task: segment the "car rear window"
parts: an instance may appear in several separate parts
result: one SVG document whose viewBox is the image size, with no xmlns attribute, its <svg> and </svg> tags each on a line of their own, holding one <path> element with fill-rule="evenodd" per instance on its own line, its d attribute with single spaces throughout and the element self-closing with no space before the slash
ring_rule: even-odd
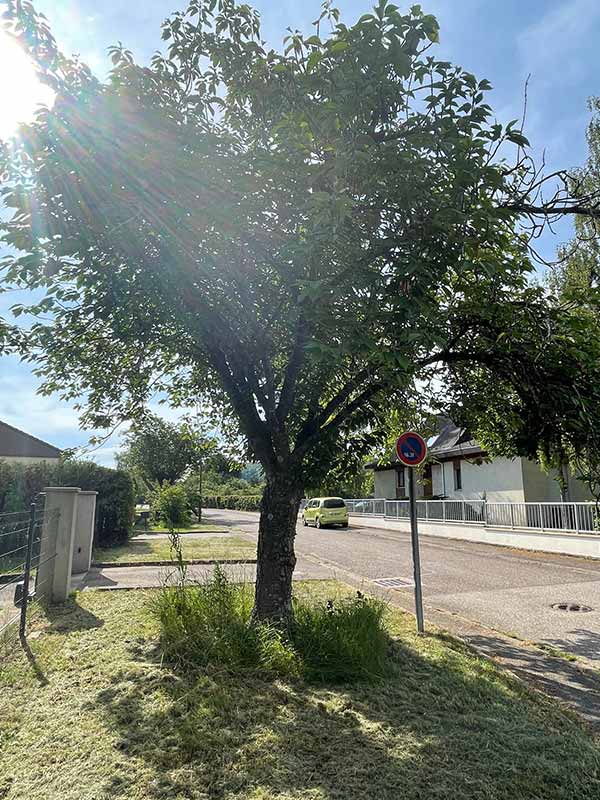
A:
<svg viewBox="0 0 600 800">
<path fill-rule="evenodd" d="M 344 508 L 346 503 L 341 499 L 327 499 L 323 501 L 323 508 Z"/>
</svg>

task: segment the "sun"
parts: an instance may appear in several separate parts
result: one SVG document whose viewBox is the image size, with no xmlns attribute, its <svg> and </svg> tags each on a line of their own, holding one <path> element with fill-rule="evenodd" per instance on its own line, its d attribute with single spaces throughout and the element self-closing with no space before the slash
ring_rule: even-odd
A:
<svg viewBox="0 0 600 800">
<path fill-rule="evenodd" d="M 0 139 L 5 139 L 15 134 L 20 123 L 26 123 L 31 121 L 38 105 L 43 104 L 49 105 L 53 102 L 54 94 L 50 88 L 40 83 L 31 60 L 15 41 L 4 32 L 0 31 Z"/>
</svg>

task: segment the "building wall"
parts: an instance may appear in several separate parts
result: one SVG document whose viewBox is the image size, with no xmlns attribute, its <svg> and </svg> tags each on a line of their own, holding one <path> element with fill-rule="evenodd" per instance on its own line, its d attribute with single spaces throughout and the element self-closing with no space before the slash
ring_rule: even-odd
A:
<svg viewBox="0 0 600 800">
<path fill-rule="evenodd" d="M 486 499 L 492 502 L 523 502 L 523 480 L 520 459 L 497 458 L 489 462 L 478 464 L 462 459 L 461 468 L 462 490 L 454 490 L 454 469 L 452 461 L 443 462 L 438 466 L 442 469 L 434 472 L 433 494 L 445 495 L 449 499 Z M 442 487 L 445 480 L 445 493 Z"/>
<path fill-rule="evenodd" d="M 557 475 L 557 470 L 551 470 L 546 474 L 537 463 L 526 459 L 522 459 L 523 475 L 525 494 L 525 500 L 529 502 L 561 502 L 560 485 L 556 479 Z M 573 502 L 583 502 L 592 500 L 591 494 L 585 484 L 570 474 L 568 480 L 569 500 Z"/>
<path fill-rule="evenodd" d="M 396 490 L 397 486 L 396 469 L 391 469 L 387 470 L 374 471 L 374 498 L 397 499 Z M 424 492 L 423 486 L 420 480 L 421 475 L 417 470 L 416 479 L 416 497 L 424 497 Z M 406 467 L 406 497 L 408 497 L 408 471 L 411 467 Z"/>
<path fill-rule="evenodd" d="M 29 456 L 4 456 L 0 455 L 0 461 L 4 461 L 10 463 L 30 464 L 41 463 L 45 463 L 54 464 L 59 462 L 60 458 L 44 458 Z"/>
<path fill-rule="evenodd" d="M 549 474 L 545 473 L 537 463 L 528 459 L 522 458 L 522 466 L 525 502 L 560 502 L 561 498 L 559 485 L 556 479 L 556 471 L 552 470 Z"/>
<path fill-rule="evenodd" d="M 432 494 L 435 496 L 444 496 L 445 494 L 444 480 L 445 476 L 444 470 L 444 466 L 441 462 L 440 464 L 432 464 Z"/>
<path fill-rule="evenodd" d="M 573 475 L 569 475 L 569 479 L 568 483 L 569 487 L 569 499 L 573 502 L 584 502 L 593 500 L 592 494 L 586 484 L 578 479 Z"/>
<path fill-rule="evenodd" d="M 462 490 L 454 490 L 454 470 L 452 460 L 432 465 L 432 492 L 434 496 L 444 496 L 450 499 L 486 499 L 491 502 L 560 502 L 560 489 L 553 472 L 546 474 L 536 462 L 521 458 L 511 459 L 501 457 L 478 464 L 461 459 Z M 391 469 L 374 472 L 374 494 L 375 498 L 396 499 L 396 471 Z M 591 497 L 583 483 L 571 477 L 569 484 L 571 501 L 589 501 Z M 417 474 L 417 497 L 423 497 L 423 487 Z"/>
<path fill-rule="evenodd" d="M 390 470 L 374 471 L 374 498 L 396 499 L 396 471 L 392 469 Z"/>
</svg>

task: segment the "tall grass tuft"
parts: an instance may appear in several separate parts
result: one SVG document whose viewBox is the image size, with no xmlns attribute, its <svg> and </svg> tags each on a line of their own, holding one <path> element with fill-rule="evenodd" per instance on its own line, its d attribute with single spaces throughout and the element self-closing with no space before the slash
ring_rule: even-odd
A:
<svg viewBox="0 0 600 800">
<path fill-rule="evenodd" d="M 389 638 L 384 626 L 386 606 L 383 601 L 367 597 L 358 591 L 357 596 L 313 604 L 297 601 L 294 605 L 293 642 L 302 656 L 305 675 L 308 679 L 333 683 L 375 679 L 384 676 L 388 664 Z"/>
<path fill-rule="evenodd" d="M 273 674 L 303 676 L 310 681 L 345 682 L 376 679 L 385 673 L 389 641 L 384 625 L 385 604 L 357 593 L 357 597 L 323 601 L 294 598 L 294 620 L 289 630 L 284 631 L 272 625 L 251 623 L 253 597 L 250 585 L 231 583 L 218 564 L 210 577 L 198 584 L 166 586 L 153 600 L 153 610 L 160 623 L 160 645 L 166 659 L 186 669 L 214 665 L 235 669 L 255 669 Z"/>
</svg>

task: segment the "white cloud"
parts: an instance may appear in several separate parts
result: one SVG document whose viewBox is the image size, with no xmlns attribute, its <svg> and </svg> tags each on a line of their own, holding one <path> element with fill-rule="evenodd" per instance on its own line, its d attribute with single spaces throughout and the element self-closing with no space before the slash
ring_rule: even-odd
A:
<svg viewBox="0 0 600 800">
<path fill-rule="evenodd" d="M 524 30 L 518 37 L 518 51 L 524 66 L 535 75 L 537 81 L 551 83 L 555 88 L 576 80 L 587 72 L 587 66 L 584 59 L 577 56 L 591 38 L 596 38 L 597 32 L 594 28 L 594 23 L 600 19 L 600 3 L 596 0 L 564 0 L 561 4 L 553 8 L 535 23 Z"/>
</svg>

